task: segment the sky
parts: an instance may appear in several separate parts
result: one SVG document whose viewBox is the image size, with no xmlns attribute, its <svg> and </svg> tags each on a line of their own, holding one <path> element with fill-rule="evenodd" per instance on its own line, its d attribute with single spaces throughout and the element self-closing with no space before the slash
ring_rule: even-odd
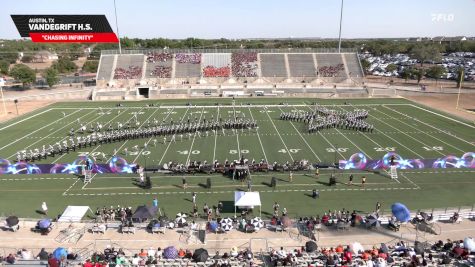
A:
<svg viewBox="0 0 475 267">
<path fill-rule="evenodd" d="M 301 38 L 308 37 L 337 38 L 338 34 L 341 0 L 335 0 L 164 0 L 116 0 L 120 35 L 135 38 L 172 38 L 181 39 L 191 37 L 212 39 L 217 38 L 239 39 L 244 38 Z M 475 36 L 475 0 L 344 0 L 342 38 L 386 38 L 409 37 L 459 36 Z M 0 39 L 14 39 L 21 38 L 11 19 L 10 14 L 105 14 L 115 32 L 116 27 L 113 9 L 113 0 L 0 0 Z"/>
</svg>

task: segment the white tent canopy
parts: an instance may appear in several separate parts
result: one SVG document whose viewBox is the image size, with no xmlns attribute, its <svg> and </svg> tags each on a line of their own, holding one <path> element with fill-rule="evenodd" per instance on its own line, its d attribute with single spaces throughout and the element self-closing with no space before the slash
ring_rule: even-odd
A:
<svg viewBox="0 0 475 267">
<path fill-rule="evenodd" d="M 80 222 L 81 220 L 87 212 L 89 210 L 90 210 L 89 206 L 68 206 L 58 220 L 58 222 Z"/>
<path fill-rule="evenodd" d="M 259 192 L 253 192 L 235 191 L 234 198 L 235 204 L 235 216 L 237 207 L 244 208 L 254 208 L 255 206 L 259 206 L 260 212 L 261 215 L 261 203 L 260 196 Z"/>
</svg>

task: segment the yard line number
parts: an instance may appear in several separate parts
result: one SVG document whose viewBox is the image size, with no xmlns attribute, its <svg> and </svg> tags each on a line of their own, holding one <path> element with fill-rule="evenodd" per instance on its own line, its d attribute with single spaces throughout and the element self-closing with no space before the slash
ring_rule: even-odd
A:
<svg viewBox="0 0 475 267">
<path fill-rule="evenodd" d="M 288 150 L 283 148 L 283 149 L 278 150 L 279 153 L 291 153 L 295 154 L 299 152 L 302 149 L 291 148 L 293 149 L 288 149 Z"/>
<path fill-rule="evenodd" d="M 240 152 L 242 154 L 248 154 L 250 151 L 246 149 L 241 149 Z M 239 151 L 237 150 L 229 150 L 229 154 L 238 154 Z"/>
<path fill-rule="evenodd" d="M 181 151 L 178 151 L 176 152 L 182 155 L 187 155 L 189 154 L 189 150 L 185 150 Z M 200 151 L 198 150 L 195 150 L 191 151 L 191 154 L 198 155 L 196 154 L 200 154 Z"/>
<path fill-rule="evenodd" d="M 348 150 L 348 148 L 344 148 L 340 147 L 336 149 L 334 148 L 326 148 L 326 150 L 328 153 L 343 152 L 347 152 Z"/>
<path fill-rule="evenodd" d="M 378 152 L 391 152 L 396 150 L 395 147 L 375 147 L 374 150 Z"/>
<path fill-rule="evenodd" d="M 442 151 L 443 149 L 443 147 L 441 146 L 435 146 L 431 147 L 423 146 L 422 148 L 427 151 Z"/>
</svg>

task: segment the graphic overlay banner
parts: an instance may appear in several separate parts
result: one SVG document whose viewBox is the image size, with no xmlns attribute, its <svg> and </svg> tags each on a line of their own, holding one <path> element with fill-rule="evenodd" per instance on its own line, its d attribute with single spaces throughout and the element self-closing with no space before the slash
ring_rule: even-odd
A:
<svg viewBox="0 0 475 267">
<path fill-rule="evenodd" d="M 355 153 L 347 160 L 339 160 L 339 169 L 349 169 L 368 170 L 387 169 L 392 165 L 396 166 L 397 169 L 426 169 L 431 168 L 435 169 L 458 168 L 475 168 L 475 152 L 466 152 L 460 157 L 452 155 L 447 155 L 447 156 L 435 159 L 405 159 L 399 155 L 393 152 L 389 152 L 382 157 L 384 158 L 377 160 L 368 160 L 366 156 L 362 153 Z"/>
<path fill-rule="evenodd" d="M 11 15 L 12 18 L 19 32 L 21 37 L 30 37 L 33 42 L 91 42 L 118 43 L 118 39 L 116 35 L 113 31 L 105 15 Z"/>
</svg>

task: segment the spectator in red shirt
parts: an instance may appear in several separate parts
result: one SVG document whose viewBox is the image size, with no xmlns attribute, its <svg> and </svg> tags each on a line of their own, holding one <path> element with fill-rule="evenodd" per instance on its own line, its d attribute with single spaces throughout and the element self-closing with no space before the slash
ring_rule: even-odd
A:
<svg viewBox="0 0 475 267">
<path fill-rule="evenodd" d="M 89 259 L 87 259 L 83 266 L 86 267 L 94 267 L 94 266 Z"/>
</svg>

